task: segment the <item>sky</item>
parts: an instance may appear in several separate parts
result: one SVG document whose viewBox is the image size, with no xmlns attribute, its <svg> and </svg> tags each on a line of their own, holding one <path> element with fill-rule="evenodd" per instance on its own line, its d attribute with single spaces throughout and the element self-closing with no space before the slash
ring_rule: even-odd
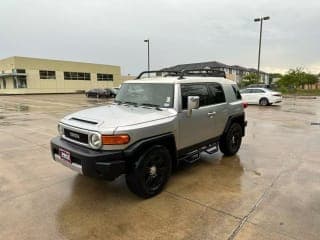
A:
<svg viewBox="0 0 320 240">
<path fill-rule="evenodd" d="M 158 69 L 179 64 L 208 61 L 217 61 L 232 65 L 240 65 L 246 67 L 257 67 L 259 35 L 260 24 L 252 20 L 257 17 L 270 16 L 270 20 L 263 22 L 262 46 L 261 55 L 261 69 L 267 72 L 279 72 L 283 73 L 292 68 L 302 67 L 307 71 L 320 74 L 320 29 L 318 25 L 320 21 L 320 0 L 225 0 L 221 1 L 209 0 L 87 0 L 0 0 L 1 13 L 0 18 L 0 59 L 12 56 L 20 56 L 67 60 L 115 65 L 120 65 L 122 75 L 136 75 L 147 68 L 147 47 L 144 39 L 150 39 L 150 55 L 151 69 Z"/>
</svg>

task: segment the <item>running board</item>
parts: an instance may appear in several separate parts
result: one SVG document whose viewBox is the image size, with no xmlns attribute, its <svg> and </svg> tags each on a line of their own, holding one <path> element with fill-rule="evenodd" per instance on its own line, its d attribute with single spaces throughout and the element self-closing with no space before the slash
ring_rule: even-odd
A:
<svg viewBox="0 0 320 240">
<path fill-rule="evenodd" d="M 215 144 L 211 144 L 206 147 L 203 151 L 204 151 L 209 154 L 213 154 L 217 152 L 218 152 L 218 145 L 216 142 Z"/>
<path fill-rule="evenodd" d="M 186 162 L 191 164 L 199 160 L 200 158 L 200 152 L 199 150 L 195 150 L 191 152 L 186 154 L 186 155 L 183 156 L 178 160 Z"/>
</svg>

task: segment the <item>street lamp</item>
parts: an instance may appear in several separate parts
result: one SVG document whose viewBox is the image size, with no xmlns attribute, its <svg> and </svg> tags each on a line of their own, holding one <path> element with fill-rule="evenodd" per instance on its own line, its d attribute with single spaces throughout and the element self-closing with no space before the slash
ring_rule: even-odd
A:
<svg viewBox="0 0 320 240">
<path fill-rule="evenodd" d="M 150 40 L 148 39 L 146 39 L 143 41 L 147 43 L 147 49 L 148 63 L 148 71 L 150 71 Z M 149 76 L 149 73 L 148 74 Z"/>
<path fill-rule="evenodd" d="M 260 22 L 260 30 L 259 45 L 258 60 L 258 79 L 260 82 L 260 60 L 261 50 L 261 46 L 262 30 L 263 22 L 264 20 L 268 20 L 271 18 L 268 16 L 264 17 L 256 18 L 255 17 L 254 22 Z"/>
</svg>

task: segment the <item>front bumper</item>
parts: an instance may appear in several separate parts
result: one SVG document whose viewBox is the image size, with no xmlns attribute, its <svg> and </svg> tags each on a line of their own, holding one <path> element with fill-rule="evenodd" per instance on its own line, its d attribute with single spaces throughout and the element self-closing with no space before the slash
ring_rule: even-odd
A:
<svg viewBox="0 0 320 240">
<path fill-rule="evenodd" d="M 270 103 L 274 104 L 275 103 L 281 103 L 282 101 L 282 97 L 274 97 L 270 99 Z"/>
<path fill-rule="evenodd" d="M 62 139 L 60 137 L 56 137 L 51 140 L 51 148 L 52 156 L 54 160 L 75 171 L 86 176 L 102 178 L 109 180 L 113 180 L 117 177 L 126 172 L 126 163 L 123 151 L 120 150 L 114 151 L 92 150 L 82 146 L 80 146 Z M 71 163 L 61 158 L 59 154 L 59 149 L 62 149 L 70 153 L 70 157 Z"/>
</svg>

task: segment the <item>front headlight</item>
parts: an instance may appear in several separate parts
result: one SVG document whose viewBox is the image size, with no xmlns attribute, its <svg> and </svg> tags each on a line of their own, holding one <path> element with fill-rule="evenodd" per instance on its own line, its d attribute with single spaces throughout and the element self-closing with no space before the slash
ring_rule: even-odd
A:
<svg viewBox="0 0 320 240">
<path fill-rule="evenodd" d="M 64 130 L 62 125 L 61 124 L 57 124 L 59 125 L 57 126 L 59 135 L 62 136 L 64 134 Z"/>
<path fill-rule="evenodd" d="M 97 133 L 92 133 L 89 137 L 89 142 L 92 147 L 96 149 L 100 148 L 102 144 L 101 137 L 101 135 Z"/>
</svg>

